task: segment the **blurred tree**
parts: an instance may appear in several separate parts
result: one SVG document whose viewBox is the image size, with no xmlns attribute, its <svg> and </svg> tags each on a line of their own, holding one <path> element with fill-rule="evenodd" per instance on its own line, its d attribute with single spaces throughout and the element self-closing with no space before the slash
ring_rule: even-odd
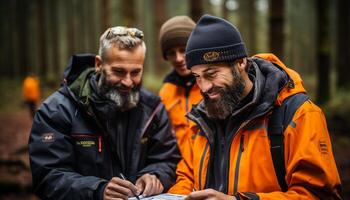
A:
<svg viewBox="0 0 350 200">
<path fill-rule="evenodd" d="M 240 29 L 246 45 L 247 50 L 249 55 L 252 55 L 256 54 L 256 33 L 255 35 L 256 29 L 256 16 L 255 14 L 257 11 L 255 7 L 255 0 L 239 0 L 239 27 Z"/>
<path fill-rule="evenodd" d="M 285 11 L 284 0 L 269 0 L 269 37 L 270 51 L 274 53 L 276 55 L 281 59 L 283 59 L 283 52 L 284 44 L 283 46 L 284 40 L 284 30 L 283 32 L 284 26 L 284 13 Z"/>
<path fill-rule="evenodd" d="M 96 9 L 94 9 L 94 2 L 93 0 L 89 0 L 88 2 L 87 13 L 87 20 L 86 24 L 88 28 L 88 32 L 87 32 L 89 44 L 88 48 L 91 53 L 96 53 L 97 51 L 97 39 L 98 37 L 96 33 L 97 32 L 100 30 L 96 31 L 96 28 L 95 19 L 94 19 L 97 14 L 95 13 Z"/>
<path fill-rule="evenodd" d="M 39 41 L 40 41 L 38 45 L 39 47 L 39 73 L 40 77 L 45 78 L 47 73 L 47 58 L 46 39 L 45 30 L 46 18 L 44 14 L 45 4 L 46 1 L 44 0 L 38 0 L 38 15 L 37 13 L 38 21 L 38 35 Z"/>
<path fill-rule="evenodd" d="M 202 0 L 190 0 L 190 16 L 196 23 L 203 14 L 203 5 Z"/>
<path fill-rule="evenodd" d="M 122 7 L 123 21 L 123 25 L 128 26 L 134 27 L 136 23 L 135 3 L 135 1 L 133 0 L 123 0 L 122 3 Z"/>
<path fill-rule="evenodd" d="M 16 6 L 17 6 L 16 11 L 17 9 L 16 15 L 17 13 L 16 20 L 16 24 L 18 28 L 17 34 L 16 37 L 18 41 L 17 46 L 18 44 L 17 50 L 20 51 L 17 58 L 14 58 L 19 60 L 19 72 L 21 77 L 22 77 L 26 76 L 29 70 L 29 56 L 28 52 L 29 52 L 27 35 L 28 35 L 29 24 L 27 20 L 30 16 L 28 14 L 29 1 L 25 0 L 18 0 Z"/>
<path fill-rule="evenodd" d="M 227 20 L 228 20 L 229 11 L 226 4 L 227 2 L 227 0 L 223 0 L 222 5 L 222 17 Z"/>
<path fill-rule="evenodd" d="M 154 66 L 160 74 L 165 74 L 166 68 L 161 66 L 165 66 L 166 64 L 162 58 L 162 54 L 160 49 L 160 45 L 158 40 L 159 36 L 159 31 L 162 25 L 165 21 L 166 20 L 165 11 L 166 6 L 165 5 L 165 1 L 163 0 L 154 0 L 155 11 L 155 15 L 154 22 L 155 22 L 154 26 L 155 30 L 154 34 L 155 38 L 153 47 L 155 48 L 155 53 L 156 51 L 155 58 L 155 66 Z"/>
<path fill-rule="evenodd" d="M 58 33 L 58 22 L 57 18 L 58 14 L 57 9 L 58 6 L 57 1 L 53 1 L 49 2 L 49 20 L 51 36 L 52 46 L 51 45 L 52 51 L 51 49 L 52 59 L 52 71 L 55 73 L 60 71 L 59 51 L 60 45 L 60 39 Z M 46 68 L 49 66 L 43 65 Z M 55 74 L 56 76 L 58 75 L 56 74 Z"/>
<path fill-rule="evenodd" d="M 323 104 L 329 100 L 330 96 L 330 66 L 331 68 L 330 61 L 330 43 L 329 22 L 329 0 L 320 0 L 315 2 L 317 13 L 317 41 L 316 45 L 317 53 L 317 70 L 318 68 L 317 75 L 317 99 L 318 103 Z"/>
<path fill-rule="evenodd" d="M 102 9 L 101 13 L 102 17 L 103 30 L 105 30 L 111 26 L 110 17 L 110 0 L 102 0 Z"/>
<path fill-rule="evenodd" d="M 349 0 L 337 0 L 337 14 L 336 18 L 337 22 L 337 48 L 336 53 L 337 87 L 339 89 L 350 89 L 350 84 L 349 73 L 350 61 L 350 39 L 349 41 L 350 33 L 350 18 L 348 12 L 350 5 Z"/>
<path fill-rule="evenodd" d="M 68 55 L 70 56 L 74 53 L 76 49 L 75 40 L 76 35 L 75 30 L 75 24 L 76 18 L 74 14 L 74 0 L 73 1 L 69 0 L 66 0 L 66 5 L 65 14 L 67 17 L 66 19 L 68 23 L 67 26 L 68 26 L 66 34 L 67 34 L 67 47 Z"/>
</svg>

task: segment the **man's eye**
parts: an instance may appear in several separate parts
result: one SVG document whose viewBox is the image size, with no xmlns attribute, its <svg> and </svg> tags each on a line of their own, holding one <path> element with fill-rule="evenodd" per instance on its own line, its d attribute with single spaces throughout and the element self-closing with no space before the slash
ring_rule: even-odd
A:
<svg viewBox="0 0 350 200">
<path fill-rule="evenodd" d="M 214 78 L 215 77 L 217 73 L 214 71 L 212 72 L 207 72 L 206 75 L 205 73 L 206 77 L 210 78 Z"/>
<path fill-rule="evenodd" d="M 117 75 L 121 76 L 125 74 L 126 73 L 122 70 L 115 70 L 113 71 L 115 75 Z"/>
<path fill-rule="evenodd" d="M 131 71 L 131 76 L 138 76 L 140 72 L 141 71 L 133 71 L 132 73 Z"/>
</svg>

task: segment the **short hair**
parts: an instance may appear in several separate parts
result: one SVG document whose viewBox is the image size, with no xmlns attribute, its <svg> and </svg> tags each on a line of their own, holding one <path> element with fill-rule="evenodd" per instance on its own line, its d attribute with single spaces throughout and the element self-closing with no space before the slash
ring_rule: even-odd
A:
<svg viewBox="0 0 350 200">
<path fill-rule="evenodd" d="M 106 50 L 112 47 L 112 46 L 117 47 L 122 50 L 126 49 L 127 50 L 131 50 L 141 45 L 144 50 L 145 54 L 146 52 L 146 46 L 143 40 L 142 40 L 144 35 L 142 31 L 136 28 L 131 28 L 120 26 L 117 26 L 109 28 L 101 35 L 100 39 L 99 54 L 102 58 L 102 60 L 106 60 Z"/>
</svg>

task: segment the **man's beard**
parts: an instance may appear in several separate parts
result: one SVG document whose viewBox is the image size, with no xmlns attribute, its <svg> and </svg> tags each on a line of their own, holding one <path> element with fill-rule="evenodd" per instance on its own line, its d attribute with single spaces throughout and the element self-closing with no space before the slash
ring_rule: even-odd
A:
<svg viewBox="0 0 350 200">
<path fill-rule="evenodd" d="M 204 100 L 205 108 L 209 117 L 211 118 L 218 119 L 225 119 L 237 109 L 241 100 L 245 86 L 245 82 L 241 75 L 233 69 L 232 68 L 233 82 L 231 85 L 227 85 L 223 88 L 215 86 L 208 91 L 207 93 L 215 92 L 219 92 L 220 94 L 219 98 L 215 99 L 210 99 L 208 95 L 206 93 L 202 93 Z"/>
<path fill-rule="evenodd" d="M 119 88 L 123 88 L 124 86 L 120 83 L 114 85 L 108 82 L 105 74 L 103 70 L 100 77 L 100 78 L 98 82 L 99 93 L 106 98 L 114 103 L 117 109 L 121 111 L 127 111 L 137 106 L 140 96 L 140 89 L 142 84 L 135 85 L 128 93 L 123 93 L 118 90 Z"/>
</svg>

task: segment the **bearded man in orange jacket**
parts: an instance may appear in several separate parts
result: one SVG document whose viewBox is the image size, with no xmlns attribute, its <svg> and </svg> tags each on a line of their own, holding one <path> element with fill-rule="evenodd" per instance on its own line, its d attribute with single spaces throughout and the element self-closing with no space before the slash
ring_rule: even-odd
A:
<svg viewBox="0 0 350 200">
<path fill-rule="evenodd" d="M 226 20 L 204 14 L 193 30 L 186 47 L 186 60 L 187 66 L 195 77 L 204 98 L 199 104 L 194 106 L 187 116 L 193 123 L 189 131 L 190 136 L 185 144 L 183 158 L 177 168 L 177 183 L 168 191 L 171 193 L 186 194 L 188 199 L 280 199 L 341 199 L 340 189 L 341 183 L 333 156 L 331 144 L 324 115 L 320 108 L 308 99 L 303 99 L 291 116 L 290 122 L 285 126 L 271 126 L 272 121 L 281 120 L 273 117 L 279 107 L 286 105 L 291 106 L 307 95 L 300 77 L 296 72 L 286 66 L 276 57 L 272 54 L 261 54 L 248 59 L 244 43 L 237 28 Z M 280 144 L 276 145 L 274 137 L 279 131 L 283 137 Z M 276 164 L 276 150 L 282 160 L 282 165 Z M 283 116 L 290 114 L 288 107 L 283 107 Z"/>
</svg>

